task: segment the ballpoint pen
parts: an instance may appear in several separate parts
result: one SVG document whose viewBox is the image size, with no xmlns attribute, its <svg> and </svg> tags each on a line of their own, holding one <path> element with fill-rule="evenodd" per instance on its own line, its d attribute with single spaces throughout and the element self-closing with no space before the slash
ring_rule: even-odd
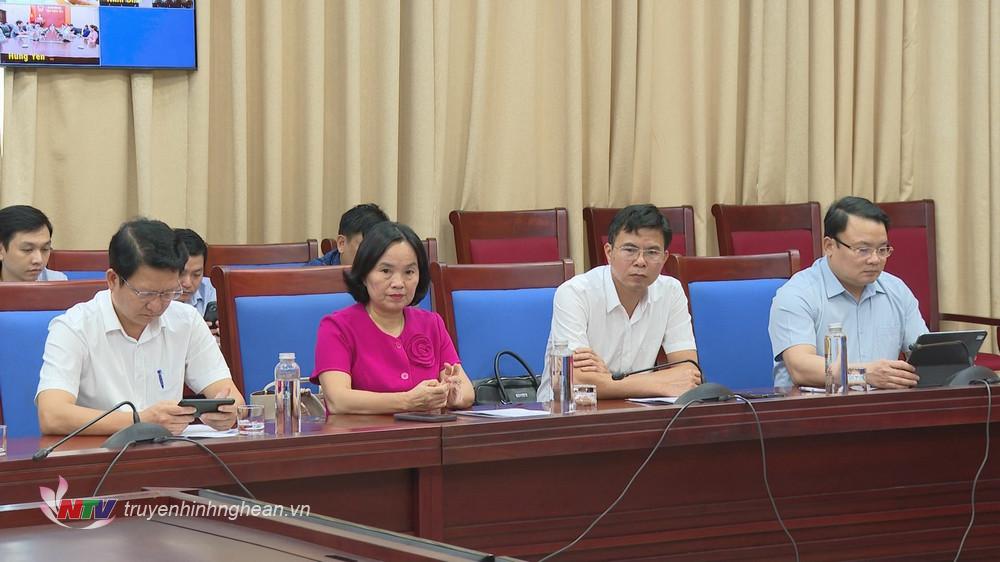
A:
<svg viewBox="0 0 1000 562">
<path fill-rule="evenodd" d="M 162 369 L 158 369 L 157 372 L 158 377 L 160 386 L 161 386 L 161 390 L 165 388 L 163 376 L 162 371 Z"/>
</svg>

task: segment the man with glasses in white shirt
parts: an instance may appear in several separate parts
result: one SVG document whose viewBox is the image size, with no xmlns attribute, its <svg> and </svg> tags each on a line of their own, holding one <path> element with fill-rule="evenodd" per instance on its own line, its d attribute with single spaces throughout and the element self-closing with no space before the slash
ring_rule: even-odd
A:
<svg viewBox="0 0 1000 562">
<path fill-rule="evenodd" d="M 628 206 L 617 213 L 609 228 L 608 240 L 604 248 L 609 265 L 594 268 L 563 283 L 555 293 L 549 349 L 554 341 L 566 341 L 573 352 L 574 382 L 595 384 L 601 399 L 679 395 L 700 383 L 701 379 L 687 300 L 678 280 L 660 274 L 672 235 L 668 220 L 651 204 Z M 653 367 L 661 347 L 673 366 L 616 380 L 613 376 Z M 538 393 L 538 401 L 552 400 L 547 364 Z"/>
<path fill-rule="evenodd" d="M 848 350 L 847 355 L 850 367 L 865 367 L 867 384 L 880 388 L 907 388 L 915 386 L 919 379 L 913 366 L 898 358 L 928 329 L 920 314 L 917 299 L 901 279 L 883 270 L 893 250 L 888 241 L 889 217 L 868 199 L 850 196 L 834 202 L 825 214 L 824 225 L 823 255 L 808 268 L 797 273 L 777 292 L 771 306 L 769 330 L 774 358 L 774 386 L 824 386 L 824 339 L 830 323 L 840 323 L 847 338 Z"/>
<path fill-rule="evenodd" d="M 123 224 L 111 240 L 109 251 L 108 290 L 98 292 L 92 300 L 76 305 L 50 323 L 36 399 L 41 430 L 47 434 L 64 434 L 76 429 L 117 403 L 127 400 L 135 405 L 143 422 L 158 423 L 177 435 L 193 420 L 194 408 L 177 406 L 186 385 L 196 392 L 212 398 L 234 397 L 237 405 L 243 403 L 216 342 L 195 308 L 175 301 L 184 293 L 179 279 L 189 256 L 179 235 L 161 221 L 138 219 Z M 111 414 L 84 432 L 97 435 L 111 434 L 132 423 L 131 410 Z M 221 406 L 219 412 L 200 415 L 200 421 L 217 429 L 229 429 L 235 422 L 235 406 Z"/>
</svg>

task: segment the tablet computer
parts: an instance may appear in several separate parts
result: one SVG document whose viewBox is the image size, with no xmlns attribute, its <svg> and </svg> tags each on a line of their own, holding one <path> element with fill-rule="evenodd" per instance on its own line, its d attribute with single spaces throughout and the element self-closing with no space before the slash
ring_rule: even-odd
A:
<svg viewBox="0 0 1000 562">
<path fill-rule="evenodd" d="M 910 346 L 911 352 L 907 361 L 915 367 L 920 378 L 917 387 L 940 386 L 946 384 L 954 373 L 973 364 L 975 358 L 987 335 L 986 330 L 967 330 L 963 331 L 934 332 L 921 335 L 916 342 Z"/>
</svg>

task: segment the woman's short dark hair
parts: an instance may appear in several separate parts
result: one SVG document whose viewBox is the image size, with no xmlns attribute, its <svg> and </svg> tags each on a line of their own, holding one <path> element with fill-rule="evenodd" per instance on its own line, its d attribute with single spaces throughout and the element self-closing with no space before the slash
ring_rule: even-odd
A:
<svg viewBox="0 0 1000 562">
<path fill-rule="evenodd" d="M 410 227 L 404 224 L 393 222 L 382 222 L 375 225 L 365 234 L 356 254 L 351 270 L 345 270 L 343 274 L 351 295 L 359 303 L 366 304 L 371 300 L 364 283 L 368 275 L 376 266 L 391 244 L 403 241 L 409 244 L 416 254 L 419 278 L 414 297 L 410 305 L 417 305 L 426 295 L 430 282 L 428 259 L 422 242 Z"/>
<path fill-rule="evenodd" d="M 620 210 L 614 217 L 609 227 L 608 238 L 608 243 L 613 246 L 615 238 L 622 232 L 635 233 L 640 229 L 649 228 L 663 231 L 664 249 L 668 247 L 672 238 L 672 231 L 668 221 L 658 208 L 651 204 L 638 204 L 628 206 Z"/>
<path fill-rule="evenodd" d="M 888 232 L 890 225 L 890 220 L 887 214 L 880 208 L 869 200 L 861 197 L 851 196 L 846 196 L 834 202 L 827 211 L 824 220 L 824 236 L 832 238 L 843 232 L 846 228 L 849 216 L 853 215 L 864 219 L 881 222 Z"/>
<path fill-rule="evenodd" d="M 109 247 L 109 258 L 110 266 L 122 279 L 127 280 L 143 265 L 156 269 L 173 271 L 179 273 L 183 271 L 189 255 L 179 236 L 167 225 L 161 221 L 142 218 L 137 218 L 122 224 L 111 240 Z"/>
</svg>

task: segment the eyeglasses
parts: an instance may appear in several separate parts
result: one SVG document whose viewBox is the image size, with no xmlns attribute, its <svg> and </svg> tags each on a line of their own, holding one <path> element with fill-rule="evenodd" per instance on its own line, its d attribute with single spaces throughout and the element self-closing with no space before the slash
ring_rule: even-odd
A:
<svg viewBox="0 0 1000 562">
<path fill-rule="evenodd" d="M 141 300 L 145 302 L 150 302 L 156 299 L 163 301 L 170 301 L 179 299 L 184 293 L 183 289 L 178 289 L 170 291 L 142 291 L 138 290 L 129 284 L 127 280 L 122 277 L 120 278 L 126 286 Z"/>
<path fill-rule="evenodd" d="M 886 259 L 891 256 L 894 250 L 893 246 L 882 246 L 877 249 L 865 246 L 861 246 L 853 247 L 841 241 L 837 236 L 831 237 L 839 244 L 854 252 L 856 256 L 862 259 L 867 259 L 871 257 L 874 252 L 881 259 Z"/>
<path fill-rule="evenodd" d="M 625 245 L 618 248 L 618 250 L 622 257 L 629 261 L 633 261 L 637 260 L 640 254 L 644 257 L 644 261 L 656 263 L 664 260 L 666 256 L 665 250 L 653 249 L 640 250 L 638 247 L 630 245 Z"/>
</svg>

